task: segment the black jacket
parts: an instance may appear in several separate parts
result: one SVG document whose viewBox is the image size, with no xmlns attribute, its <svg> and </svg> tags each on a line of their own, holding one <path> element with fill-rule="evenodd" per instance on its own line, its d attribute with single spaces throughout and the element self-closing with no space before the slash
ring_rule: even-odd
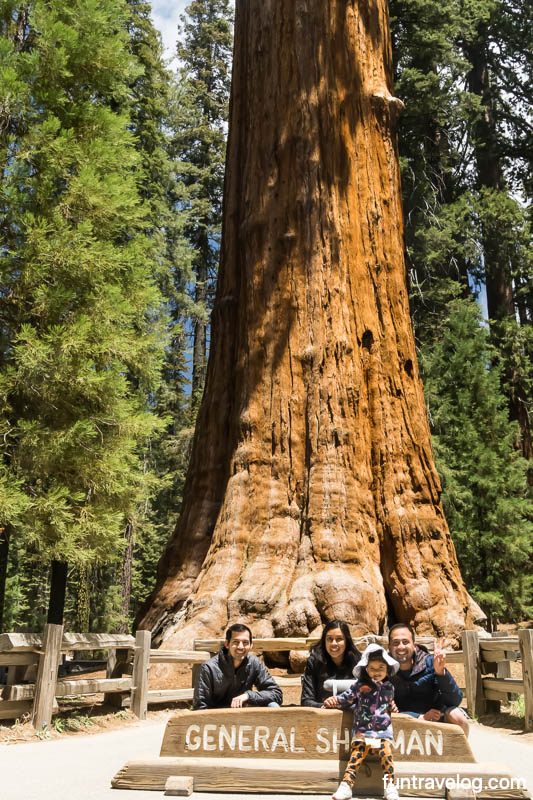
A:
<svg viewBox="0 0 533 800">
<path fill-rule="evenodd" d="M 355 679 L 352 670 L 360 659 L 360 654 L 348 653 L 341 666 L 337 667 L 331 659 L 324 661 L 322 654 L 319 650 L 311 650 L 302 679 L 301 706 L 321 707 L 325 699 L 333 693 L 324 689 L 323 684 L 326 679 L 330 678 L 341 680 Z"/>
<path fill-rule="evenodd" d="M 433 708 L 443 711 L 451 707 L 459 706 L 462 699 L 462 693 L 451 674 L 446 669 L 443 675 L 439 675 L 434 671 L 433 657 L 423 645 L 416 645 L 413 667 L 409 672 L 400 669 L 391 679 L 395 690 L 394 699 L 399 711 L 408 711 L 422 714 Z"/>
<path fill-rule="evenodd" d="M 236 670 L 227 649 L 223 647 L 218 654 L 201 665 L 194 690 L 193 709 L 220 708 L 229 707 L 233 698 L 247 691 L 249 699 L 245 706 L 265 706 L 272 702 L 282 704 L 282 694 L 281 690 L 262 662 L 256 656 L 250 655 L 246 656 L 240 666 Z M 253 691 L 252 686 L 256 686 L 257 691 Z"/>
</svg>

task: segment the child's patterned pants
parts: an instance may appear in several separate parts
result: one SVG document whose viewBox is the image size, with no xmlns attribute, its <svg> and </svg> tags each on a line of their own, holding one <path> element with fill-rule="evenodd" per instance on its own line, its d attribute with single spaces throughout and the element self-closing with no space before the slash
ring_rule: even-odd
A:
<svg viewBox="0 0 533 800">
<path fill-rule="evenodd" d="M 343 781 L 353 787 L 355 779 L 363 761 L 371 750 L 375 750 L 363 741 L 354 739 L 352 742 L 352 750 L 343 779 Z M 388 782 L 393 779 L 394 770 L 392 754 L 392 744 L 390 740 L 380 739 L 380 744 L 379 751 L 380 761 L 384 774 L 388 776 Z"/>
</svg>

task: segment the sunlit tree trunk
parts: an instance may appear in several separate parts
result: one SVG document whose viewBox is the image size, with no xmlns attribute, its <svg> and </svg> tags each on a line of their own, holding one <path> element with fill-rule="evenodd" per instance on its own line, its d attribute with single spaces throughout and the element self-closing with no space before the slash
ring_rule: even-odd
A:
<svg viewBox="0 0 533 800">
<path fill-rule="evenodd" d="M 405 281 L 402 216 L 395 126 L 401 103 L 392 96 L 389 30 L 385 0 L 293 0 L 237 0 L 234 62 L 222 250 L 205 394 L 198 418 L 181 518 L 160 564 L 157 588 L 140 614 L 139 626 L 150 628 L 171 647 L 196 637 L 219 634 L 229 620 L 248 620 L 257 635 L 305 635 L 333 616 L 344 618 L 356 633 L 383 631 L 389 619 L 413 622 L 419 631 L 455 635 L 479 613 L 466 593 L 439 500 L 441 490 L 433 461 L 421 383 L 418 374 Z"/>
<path fill-rule="evenodd" d="M 7 570 L 9 550 L 9 539 L 10 541 L 9 531 L 5 528 L 0 528 L 0 634 L 3 630 L 4 614 L 4 609 L 6 593 Z"/>
<path fill-rule="evenodd" d="M 87 565 L 83 565 L 78 570 L 78 578 L 76 604 L 76 612 L 75 631 L 82 633 L 90 632 L 90 592 L 91 588 L 90 575 L 90 570 Z"/>
<path fill-rule="evenodd" d="M 134 524 L 131 520 L 126 524 L 125 539 L 125 547 L 123 555 L 121 574 L 121 622 L 117 632 L 121 633 L 128 633 L 130 626 L 128 618 L 130 610 L 133 559 L 134 537 Z"/>
</svg>

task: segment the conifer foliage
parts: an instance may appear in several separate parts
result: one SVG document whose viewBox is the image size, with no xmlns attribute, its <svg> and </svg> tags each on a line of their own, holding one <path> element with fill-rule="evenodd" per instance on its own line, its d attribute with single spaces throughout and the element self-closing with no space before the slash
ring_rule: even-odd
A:
<svg viewBox="0 0 533 800">
<path fill-rule="evenodd" d="M 209 341 L 209 317 L 218 265 L 231 65 L 233 5 L 229 0 L 191 0 L 177 33 L 179 64 L 175 75 L 165 66 L 161 42 L 145 0 L 0 0 L 0 628 L 40 629 L 47 609 L 51 564 L 68 565 L 70 585 L 65 604 L 70 628 L 125 629 L 153 587 L 157 562 L 178 518 L 197 410 L 204 387 Z M 492 620 L 532 613 L 533 588 L 525 577 L 531 566 L 531 502 L 522 455 L 529 459 L 529 481 L 533 483 L 530 415 L 533 407 L 533 252 L 531 230 L 533 135 L 529 99 L 533 73 L 532 0 L 390 0 L 397 94 L 406 104 L 400 128 L 406 238 L 412 309 L 446 513 L 468 588 Z M 488 324 L 482 321 L 471 298 L 480 287 L 488 290 Z M 192 364 L 188 364 L 187 341 L 192 340 Z"/>
<path fill-rule="evenodd" d="M 422 349 L 421 365 L 424 375 L 425 394 L 431 419 L 436 460 L 443 484 L 443 505 L 458 554 L 462 574 L 470 591 L 486 612 L 491 623 L 505 616 L 515 618 L 531 613 L 531 585 L 526 576 L 533 532 L 526 476 L 527 463 L 516 448 L 519 432 L 517 424 L 509 420 L 506 398 L 501 389 L 501 369 L 497 352 L 490 344 L 487 329 L 482 326 L 480 311 L 473 300 L 455 299 L 449 303 L 447 317 L 433 330 L 434 340 Z"/>
<path fill-rule="evenodd" d="M 231 60 L 233 37 L 232 28 L 233 18 L 230 0 L 194 0 L 187 7 L 182 20 L 178 53 L 181 62 L 179 104 L 175 120 L 175 134 L 172 150 L 181 177 L 188 189 L 189 219 L 185 233 L 194 250 L 193 262 L 195 275 L 193 331 L 192 397 L 193 414 L 197 409 L 204 388 L 208 349 L 208 315 L 212 304 L 219 256 L 226 140 L 231 72 Z"/>
<path fill-rule="evenodd" d="M 150 272 L 150 243 L 145 234 L 146 214 L 137 186 L 140 165 L 126 111 L 129 87 L 138 68 L 126 49 L 125 6 L 120 0 L 56 0 L 52 4 L 35 0 L 23 6 L 3 0 L 0 24 L 1 115 L 0 161 L 2 170 L 0 235 L 2 260 L 0 376 L 2 483 L 13 499 L 5 518 L 7 534 L 23 541 L 28 552 L 44 566 L 52 561 L 85 566 L 117 557 L 124 523 L 142 490 L 143 476 L 136 450 L 152 431 L 155 418 L 146 411 L 146 397 L 156 382 L 162 351 L 159 323 L 159 295 Z"/>
<path fill-rule="evenodd" d="M 530 207 L 531 203 L 530 167 L 533 156 L 533 139 L 528 88 L 533 68 L 531 20 L 531 0 L 486 0 L 467 4 L 454 0 L 391 0 L 398 94 L 405 101 L 407 109 L 400 132 L 409 267 L 413 287 L 412 304 L 419 335 L 441 306 L 439 296 L 446 280 L 460 281 L 465 296 L 476 283 L 486 294 L 492 341 L 503 358 L 502 387 L 507 397 L 511 417 L 519 422 L 523 456 L 533 459 L 530 424 L 532 369 L 531 322 L 532 318 L 531 287 L 532 260 Z"/>
<path fill-rule="evenodd" d="M 528 571 L 527 553 L 533 551 L 530 537 L 531 497 L 517 449 L 529 460 L 529 482 L 533 482 L 530 416 L 533 406 L 531 279 L 532 275 L 529 165 L 533 156 L 531 117 L 526 102 L 533 65 L 531 42 L 531 0 L 463 2 L 456 0 L 390 0 L 397 92 L 407 107 L 399 130 L 407 251 L 415 332 L 423 354 L 422 369 L 436 440 L 438 466 L 446 490 L 442 499 L 468 587 L 494 623 L 497 618 L 514 618 L 533 604 L 532 587 L 521 576 Z M 473 312 L 471 300 L 478 291 L 486 299 L 488 327 Z M 519 423 L 519 430 L 509 426 L 510 419 Z"/>
</svg>

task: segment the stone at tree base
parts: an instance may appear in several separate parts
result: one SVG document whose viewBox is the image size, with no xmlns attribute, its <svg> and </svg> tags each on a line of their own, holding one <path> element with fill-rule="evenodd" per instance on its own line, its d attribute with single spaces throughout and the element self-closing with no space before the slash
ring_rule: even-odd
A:
<svg viewBox="0 0 533 800">
<path fill-rule="evenodd" d="M 186 776 L 171 776 L 167 778 L 165 785 L 165 795 L 174 796 L 190 796 L 193 791 L 193 778 Z"/>
<path fill-rule="evenodd" d="M 255 635 L 285 637 L 306 635 L 334 616 L 346 620 L 353 635 L 384 632 L 389 618 L 411 623 L 419 633 L 455 639 L 483 615 L 466 592 L 440 502 L 441 486 L 435 469 L 409 311 L 404 260 L 401 197 L 395 127 L 398 105 L 393 96 L 391 49 L 386 0 L 363 3 L 315 0 L 254 2 L 237 0 L 232 94 L 225 191 L 223 237 L 206 386 L 198 418 L 180 520 L 159 565 L 157 587 L 140 614 L 139 626 L 153 630 L 156 642 L 170 648 L 189 648 L 194 638 L 217 636 L 235 619 L 249 623 Z"/>
</svg>

